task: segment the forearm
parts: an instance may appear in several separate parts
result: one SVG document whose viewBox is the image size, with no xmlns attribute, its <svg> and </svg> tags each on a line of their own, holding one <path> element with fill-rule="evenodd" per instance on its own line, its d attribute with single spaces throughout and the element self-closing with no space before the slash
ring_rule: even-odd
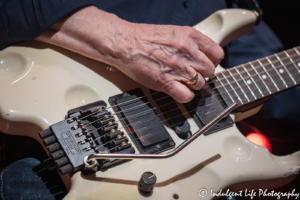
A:
<svg viewBox="0 0 300 200">
<path fill-rule="evenodd" d="M 112 14 L 100 10 L 94 7 L 86 7 L 76 12 L 72 15 L 58 22 L 43 34 L 36 39 L 37 40 L 56 45 L 78 53 L 87 57 L 103 62 L 116 67 L 125 74 L 141 84 L 151 89 L 164 92 L 168 94 L 180 102 L 188 102 L 194 97 L 194 93 L 189 89 L 198 90 L 205 84 L 204 77 L 208 77 L 213 75 L 215 66 L 219 63 L 224 54 L 222 49 L 209 38 L 192 28 L 169 25 L 159 25 L 137 24 L 125 21 Z M 191 85 L 182 84 L 194 77 L 196 72 L 198 79 L 195 84 Z"/>
<path fill-rule="evenodd" d="M 116 66 L 119 59 L 117 54 L 122 54 L 121 49 L 119 48 L 125 39 L 121 37 L 122 32 L 127 31 L 131 27 L 129 22 L 123 20 L 114 15 L 98 9 L 92 6 L 89 6 L 73 13 L 73 14 L 61 20 L 55 24 L 49 29 L 37 38 L 36 40 L 62 47 L 71 51 L 76 52 L 87 57 Z M 122 24 L 126 25 L 126 30 L 122 25 Z M 117 23 L 120 26 L 116 26 Z M 121 44 L 118 46 L 115 44 Z"/>
</svg>

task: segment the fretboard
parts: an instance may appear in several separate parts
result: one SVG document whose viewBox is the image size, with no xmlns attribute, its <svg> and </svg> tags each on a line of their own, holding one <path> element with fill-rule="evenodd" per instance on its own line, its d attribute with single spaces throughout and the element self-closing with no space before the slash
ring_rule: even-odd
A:
<svg viewBox="0 0 300 200">
<path fill-rule="evenodd" d="M 240 106 L 244 105 L 268 96 L 300 84 L 300 46 L 271 56 L 247 63 L 215 74 L 215 86 L 227 104 L 229 105 L 235 102 Z"/>
</svg>

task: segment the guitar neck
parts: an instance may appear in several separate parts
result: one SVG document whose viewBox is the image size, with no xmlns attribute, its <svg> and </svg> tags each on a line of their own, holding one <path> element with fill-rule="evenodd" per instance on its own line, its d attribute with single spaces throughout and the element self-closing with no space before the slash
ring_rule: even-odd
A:
<svg viewBox="0 0 300 200">
<path fill-rule="evenodd" d="M 244 64 L 238 66 L 215 74 L 214 82 L 216 87 L 226 103 L 229 105 L 235 102 L 240 106 L 247 104 L 271 95 L 282 91 L 300 84 L 300 46 L 277 54 Z"/>
</svg>

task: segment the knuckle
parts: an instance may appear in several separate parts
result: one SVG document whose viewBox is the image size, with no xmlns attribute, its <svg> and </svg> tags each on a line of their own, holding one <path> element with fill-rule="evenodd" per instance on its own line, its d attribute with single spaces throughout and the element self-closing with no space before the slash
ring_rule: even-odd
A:
<svg viewBox="0 0 300 200">
<path fill-rule="evenodd" d="M 194 93 L 192 92 L 187 92 L 187 93 L 183 95 L 180 101 L 182 101 L 179 103 L 186 103 L 192 101 L 194 97 Z"/>
<path fill-rule="evenodd" d="M 178 49 L 180 50 L 187 49 L 187 43 L 184 39 L 181 39 L 177 40 L 176 44 Z"/>
<path fill-rule="evenodd" d="M 200 68 L 199 72 L 201 72 L 201 74 L 206 76 L 209 77 L 213 75 L 215 71 L 215 66 L 213 62 L 207 57 L 203 54 L 200 54 L 203 56 L 200 58 L 199 65 L 200 63 L 199 70 Z"/>
<path fill-rule="evenodd" d="M 223 58 L 225 54 L 224 53 L 223 49 L 219 46 L 218 45 L 215 51 L 216 58 L 219 63 Z"/>
<path fill-rule="evenodd" d="M 163 92 L 167 92 L 169 90 L 173 90 L 174 88 L 172 82 L 172 81 L 169 75 L 165 73 L 160 74 L 158 77 L 157 75 L 158 90 Z"/>
<path fill-rule="evenodd" d="M 182 28 L 182 32 L 186 35 L 192 35 L 194 30 L 194 29 L 188 26 L 183 26 Z"/>
<path fill-rule="evenodd" d="M 209 67 L 207 69 L 207 73 L 208 77 L 210 77 L 214 75 L 215 71 L 215 65 L 214 67 L 213 63 L 210 63 Z"/>
<path fill-rule="evenodd" d="M 205 85 L 205 81 L 203 77 L 200 77 L 198 80 L 199 84 L 198 82 L 199 88 L 200 89 Z"/>
</svg>

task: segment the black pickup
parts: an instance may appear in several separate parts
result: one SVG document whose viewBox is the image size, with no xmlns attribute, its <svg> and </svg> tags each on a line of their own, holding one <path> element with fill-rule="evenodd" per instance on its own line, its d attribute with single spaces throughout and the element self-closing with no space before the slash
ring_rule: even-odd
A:
<svg viewBox="0 0 300 200">
<path fill-rule="evenodd" d="M 135 89 L 109 98 L 109 102 L 114 109 L 123 125 L 138 149 L 139 149 L 140 153 L 157 153 L 175 147 L 175 143 L 172 138 L 169 134 L 159 118 L 154 111 L 141 89 Z"/>
<path fill-rule="evenodd" d="M 190 131 L 190 125 L 173 98 L 162 92 L 156 92 L 158 91 L 149 90 L 152 95 L 152 97 L 155 101 L 161 111 L 170 125 L 170 126 L 181 139 L 185 139 L 191 136 Z"/>
<path fill-rule="evenodd" d="M 184 104 L 187 110 L 193 118 L 197 125 L 201 128 L 207 123 L 214 119 L 218 113 L 222 112 L 227 106 L 225 102 L 219 92 L 215 89 L 213 89 L 215 84 L 211 83 L 209 84 L 205 84 L 205 85 L 202 89 L 198 91 L 194 91 L 195 93 L 195 97 L 191 102 Z M 208 135 L 222 129 L 232 126 L 234 122 L 233 122 L 232 118 L 228 115 L 207 131 L 204 135 Z"/>
</svg>

